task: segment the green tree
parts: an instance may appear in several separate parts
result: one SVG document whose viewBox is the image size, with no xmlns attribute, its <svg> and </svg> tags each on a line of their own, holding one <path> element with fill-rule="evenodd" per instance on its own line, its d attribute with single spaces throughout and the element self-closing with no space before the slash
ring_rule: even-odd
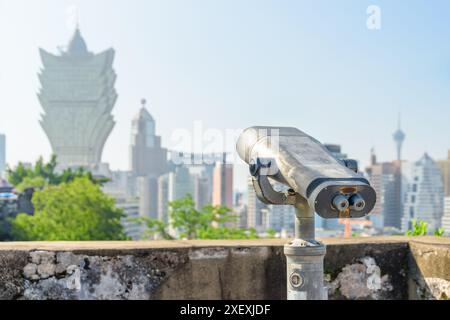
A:
<svg viewBox="0 0 450 320">
<path fill-rule="evenodd" d="M 234 221 L 235 217 L 229 214 L 231 210 L 221 206 L 213 206 L 209 205 L 204 207 L 200 211 L 195 208 L 196 206 L 192 196 L 188 195 L 187 197 L 174 201 L 169 204 L 169 213 L 173 228 L 177 229 L 180 234 L 180 237 L 184 239 L 197 239 L 201 237 L 199 236 L 213 233 L 213 229 L 218 229 L 224 226 L 225 223 Z"/>
<path fill-rule="evenodd" d="M 19 163 L 17 167 L 13 169 L 12 169 L 8 167 L 7 170 L 7 174 L 8 180 L 12 185 L 16 186 L 20 184 L 26 177 L 30 177 L 34 176 L 34 171 L 29 168 L 25 167 L 24 163 Z"/>
<path fill-rule="evenodd" d="M 272 239 L 276 238 L 276 234 L 277 234 L 276 230 L 275 230 L 271 228 L 270 227 L 267 231 L 267 238 Z"/>
<path fill-rule="evenodd" d="M 20 214 L 12 220 L 12 234 L 17 241 L 77 241 L 100 240 L 122 240 L 126 239 L 120 220 L 123 216 L 122 210 L 116 208 L 114 200 L 103 193 L 99 187 L 86 177 L 78 177 L 72 181 L 63 183 L 59 185 L 52 185 L 36 192 L 33 197 L 33 202 L 35 209 L 35 215 Z"/>
<path fill-rule="evenodd" d="M 66 169 L 60 173 L 56 171 L 57 165 L 57 158 L 54 154 L 48 163 L 45 163 L 41 156 L 31 168 L 27 167 L 22 163 L 19 163 L 14 169 L 8 168 L 7 171 L 8 181 L 15 186 L 21 191 L 29 187 L 40 188 L 50 185 L 58 185 L 62 183 L 66 183 L 82 177 L 88 178 L 92 182 L 98 184 L 102 184 L 108 181 L 108 179 L 96 178 L 90 172 L 83 168 L 72 169 L 70 168 Z"/>
<path fill-rule="evenodd" d="M 166 240 L 174 240 L 174 239 L 170 234 L 168 228 L 168 224 L 162 221 L 155 219 L 147 217 L 141 217 L 143 218 L 138 218 L 128 219 L 132 222 L 135 222 L 144 225 L 145 229 L 143 233 L 143 237 L 146 238 L 152 238 L 156 236 L 157 237 Z"/>
<path fill-rule="evenodd" d="M 23 179 L 20 183 L 16 185 L 16 189 L 20 192 L 24 192 L 26 189 L 30 188 L 37 189 L 41 189 L 47 186 L 48 182 L 41 176 L 28 176 L 23 178 Z"/>
<path fill-rule="evenodd" d="M 229 227 L 228 224 L 237 221 L 238 217 L 231 214 L 231 210 L 225 207 L 208 205 L 197 211 L 193 197 L 189 195 L 184 198 L 169 203 L 169 224 L 150 218 L 138 219 L 144 224 L 146 229 L 145 234 L 148 236 L 154 236 L 168 240 L 173 239 L 168 230 L 173 229 L 177 230 L 180 239 L 186 239 L 190 240 L 197 239 L 253 239 L 257 238 L 256 230 L 246 230 Z"/>
</svg>

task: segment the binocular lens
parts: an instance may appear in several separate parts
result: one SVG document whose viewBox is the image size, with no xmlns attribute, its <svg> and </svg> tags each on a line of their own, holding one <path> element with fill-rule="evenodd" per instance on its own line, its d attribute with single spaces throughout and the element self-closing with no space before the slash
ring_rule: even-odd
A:
<svg viewBox="0 0 450 320">
<path fill-rule="evenodd" d="M 352 209 L 356 211 L 361 211 L 365 209 L 366 204 L 363 198 L 358 194 L 356 194 L 351 197 L 349 202 Z"/>
<path fill-rule="evenodd" d="M 342 195 L 337 195 L 333 200 L 333 207 L 340 212 L 345 210 L 349 208 L 349 202 L 346 197 Z"/>
<path fill-rule="evenodd" d="M 366 204 L 364 200 L 359 194 L 354 194 L 356 195 L 351 196 L 349 200 L 343 195 L 339 195 L 334 198 L 332 203 L 334 208 L 340 212 L 345 210 L 349 208 L 352 210 L 359 212 L 363 211 L 365 208 Z"/>
</svg>

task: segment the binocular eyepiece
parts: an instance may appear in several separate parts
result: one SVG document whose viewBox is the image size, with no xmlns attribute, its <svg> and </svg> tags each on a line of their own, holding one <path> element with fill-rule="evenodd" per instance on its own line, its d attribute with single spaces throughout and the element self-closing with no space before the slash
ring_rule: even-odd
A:
<svg viewBox="0 0 450 320">
<path fill-rule="evenodd" d="M 332 203 L 334 209 L 341 212 L 346 210 L 350 208 L 351 210 L 358 211 L 358 212 L 364 210 L 366 204 L 363 198 L 358 194 L 354 194 L 350 196 L 346 196 L 341 194 L 335 196 Z"/>
<path fill-rule="evenodd" d="M 344 211 L 348 209 L 350 205 L 349 202 L 349 201 L 346 196 L 341 195 L 337 195 L 333 200 L 333 208 L 339 211 Z"/>
</svg>

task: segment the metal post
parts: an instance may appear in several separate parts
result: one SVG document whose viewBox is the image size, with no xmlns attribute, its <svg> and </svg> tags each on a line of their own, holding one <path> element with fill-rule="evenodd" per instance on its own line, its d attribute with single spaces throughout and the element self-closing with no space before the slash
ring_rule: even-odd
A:
<svg viewBox="0 0 450 320">
<path fill-rule="evenodd" d="M 326 249 L 325 245 L 315 240 L 315 225 L 314 221 L 315 213 L 304 198 L 298 196 L 295 206 L 296 210 L 295 240 L 285 246 L 284 250 L 287 262 L 287 296 L 288 300 L 327 300 L 327 293 L 323 285 L 323 266 Z"/>
</svg>

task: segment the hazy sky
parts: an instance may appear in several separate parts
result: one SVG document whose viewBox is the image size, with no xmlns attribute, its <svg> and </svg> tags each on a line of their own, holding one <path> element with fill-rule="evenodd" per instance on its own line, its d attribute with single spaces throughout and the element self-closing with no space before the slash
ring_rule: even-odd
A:
<svg viewBox="0 0 450 320">
<path fill-rule="evenodd" d="M 38 53 L 38 46 L 57 53 L 57 46 L 66 44 L 74 31 L 68 8 L 75 6 L 79 9 L 81 30 L 90 50 L 97 52 L 114 46 L 116 52 L 115 69 L 118 75 L 116 87 L 119 95 L 114 114 L 117 124 L 106 145 L 103 158 L 114 169 L 127 169 L 131 119 L 138 112 L 140 99 L 145 96 L 150 102 L 149 110 L 157 121 L 157 132 L 162 135 L 164 145 L 169 146 L 173 131 L 180 128 L 192 130 L 194 121 L 201 121 L 205 129 L 235 129 L 258 125 L 295 126 L 324 142 L 341 143 L 344 152 L 366 164 L 373 146 L 381 160 L 390 160 L 396 155 L 391 136 L 397 125 L 397 115 L 401 110 L 403 127 L 407 135 L 403 158 L 416 161 L 426 150 L 433 158 L 445 158 L 450 144 L 450 1 L 389 1 L 211 0 L 38 0 L 0 0 L 0 132 L 7 134 L 7 160 L 11 165 L 21 161 L 33 161 L 40 155 L 49 156 L 51 151 L 48 141 L 39 124 L 41 108 L 35 94 L 39 88 L 37 73 L 41 66 Z M 369 30 L 366 26 L 368 5 L 378 5 L 382 11 L 381 30 Z M 246 175 L 238 170 L 238 184 L 242 185 Z"/>
</svg>

